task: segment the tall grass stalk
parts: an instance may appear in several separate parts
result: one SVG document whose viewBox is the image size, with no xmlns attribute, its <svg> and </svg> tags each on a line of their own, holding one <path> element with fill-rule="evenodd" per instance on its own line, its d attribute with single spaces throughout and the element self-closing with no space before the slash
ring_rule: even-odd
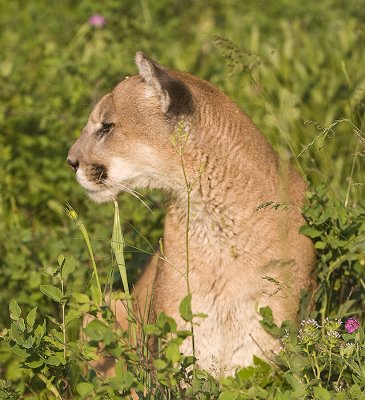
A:
<svg viewBox="0 0 365 400">
<path fill-rule="evenodd" d="M 364 134 L 363 130 L 365 122 L 365 118 L 363 118 L 362 121 L 360 129 L 358 128 L 353 124 L 351 124 L 354 129 L 355 135 L 357 135 L 357 143 L 355 151 L 352 162 L 351 170 L 349 178 L 348 188 L 347 189 L 345 203 L 345 207 L 349 206 L 348 205 L 350 194 L 350 190 L 353 185 L 353 178 L 355 167 L 356 162 L 359 154 L 359 149 L 362 138 L 364 138 Z"/>
<path fill-rule="evenodd" d="M 65 311 L 66 303 L 64 300 L 61 305 L 62 309 L 62 329 L 63 335 L 64 347 L 63 352 L 64 360 L 66 363 L 66 350 L 67 346 L 66 339 L 66 334 L 65 315 Z M 64 289 L 64 279 L 61 273 L 61 290 L 62 296 L 63 298 L 65 294 Z"/>
<path fill-rule="evenodd" d="M 350 192 L 353 185 L 353 178 L 355 167 L 357 155 L 359 148 L 359 142 L 357 142 L 355 153 L 353 156 L 353 157 L 350 174 L 348 178 L 348 185 L 346 193 L 345 203 L 344 204 L 347 209 L 348 205 L 348 204 L 350 196 Z"/>
<path fill-rule="evenodd" d="M 62 400 L 62 398 L 58 390 L 57 389 L 44 374 L 40 373 L 38 373 L 37 376 L 46 386 L 47 388 L 57 399 Z"/>
<path fill-rule="evenodd" d="M 79 218 L 76 212 L 70 204 L 66 204 L 64 211 L 69 218 L 74 222 L 81 232 L 83 236 L 87 246 L 89 254 L 93 269 L 93 274 L 95 278 L 97 289 L 97 303 L 99 307 L 102 303 L 102 292 L 98 274 L 94 255 L 89 236 L 85 226 Z"/>
<path fill-rule="evenodd" d="M 111 243 L 111 247 L 113 251 L 117 264 L 118 268 L 122 281 L 124 291 L 127 297 L 127 306 L 128 316 L 132 316 L 133 312 L 132 302 L 129 289 L 126 267 L 124 255 L 124 251 L 125 243 L 124 238 L 121 227 L 119 209 L 118 203 L 114 199 L 114 219 L 112 236 Z M 134 324 L 129 324 L 129 332 L 132 338 L 136 341 L 136 332 Z"/>
<path fill-rule="evenodd" d="M 112 236 L 111 245 L 117 264 L 118 268 L 122 281 L 124 291 L 128 297 L 127 303 L 129 311 L 133 310 L 130 298 L 130 294 L 126 269 L 124 254 L 125 241 L 121 230 L 120 217 L 119 212 L 119 208 L 118 204 L 116 200 L 114 200 L 114 220 Z"/>
<path fill-rule="evenodd" d="M 186 216 L 185 239 L 185 245 L 186 265 L 185 278 L 187 290 L 187 294 L 191 296 L 190 279 L 190 268 L 189 245 L 190 220 L 191 212 L 191 194 L 193 185 L 191 183 L 188 178 L 185 165 L 184 153 L 185 147 L 189 137 L 189 134 L 184 120 L 181 120 L 179 123 L 176 135 L 172 139 L 172 143 L 178 153 L 180 160 L 180 164 L 182 169 L 184 181 L 186 192 L 186 198 L 187 202 L 186 207 Z M 194 328 L 193 320 L 191 320 L 190 325 L 191 332 L 192 336 L 192 354 L 194 358 L 196 353 L 195 349 L 195 345 Z M 195 364 L 193 370 L 195 375 Z"/>
</svg>

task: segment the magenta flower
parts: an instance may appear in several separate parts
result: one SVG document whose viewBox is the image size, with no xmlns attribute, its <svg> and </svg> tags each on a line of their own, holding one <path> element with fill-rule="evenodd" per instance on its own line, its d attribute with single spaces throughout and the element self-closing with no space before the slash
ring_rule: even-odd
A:
<svg viewBox="0 0 365 400">
<path fill-rule="evenodd" d="M 91 26 L 98 27 L 102 27 L 106 24 L 106 20 L 105 17 L 99 14 L 93 14 L 89 19 L 89 21 L 88 21 Z"/>
<path fill-rule="evenodd" d="M 345 328 L 347 332 L 351 334 L 352 333 L 359 329 L 360 325 L 358 321 L 357 320 L 353 318 L 349 318 L 345 323 Z"/>
</svg>

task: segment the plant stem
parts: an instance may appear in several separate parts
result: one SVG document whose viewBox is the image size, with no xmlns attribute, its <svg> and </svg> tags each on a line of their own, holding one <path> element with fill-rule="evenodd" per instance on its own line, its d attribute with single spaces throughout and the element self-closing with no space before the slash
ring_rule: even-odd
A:
<svg viewBox="0 0 365 400">
<path fill-rule="evenodd" d="M 63 333 L 64 349 L 64 361 L 66 361 L 66 336 L 65 317 L 65 307 L 66 303 L 64 302 L 62 302 L 62 329 Z M 64 297 L 64 281 L 62 277 L 61 279 L 61 287 L 62 297 Z"/>
<path fill-rule="evenodd" d="M 80 229 L 82 233 L 88 249 L 89 254 L 93 269 L 94 276 L 95 276 L 98 293 L 98 305 L 100 306 L 102 302 L 102 292 L 100 283 L 97 270 L 95 259 L 90 240 L 88 233 L 85 227 L 81 222 L 80 220 L 80 224 L 79 229 Z"/>
<path fill-rule="evenodd" d="M 187 196 L 187 213 L 186 218 L 185 241 L 186 266 L 186 272 L 185 277 L 188 295 L 191 294 L 190 281 L 190 273 L 189 250 L 189 238 L 190 224 L 191 202 L 191 191 L 192 189 L 187 177 L 184 160 L 183 153 L 183 149 L 184 148 L 180 147 L 179 155 L 183 173 Z M 190 325 L 192 337 L 192 349 L 194 360 L 196 352 L 195 349 L 195 345 L 194 328 L 193 321 L 191 321 Z M 193 366 L 193 373 L 195 377 L 195 363 Z"/>
<path fill-rule="evenodd" d="M 122 281 L 124 291 L 127 296 L 127 305 L 128 315 L 132 315 L 133 310 L 131 297 L 130 294 L 127 275 L 124 254 L 124 250 L 125 244 L 123 234 L 121 228 L 119 209 L 118 203 L 114 199 L 114 220 L 112 237 L 111 244 L 112 249 L 114 253 L 118 268 Z M 131 330 L 129 333 L 136 343 L 136 332 L 134 324 L 128 324 Z"/>
<path fill-rule="evenodd" d="M 357 143 L 354 156 L 353 157 L 350 175 L 348 179 L 349 179 L 346 196 L 345 202 L 344 204 L 347 209 L 350 193 L 351 188 L 353 181 L 353 177 L 356 161 L 356 159 L 359 147 L 359 141 L 357 141 Z"/>
<path fill-rule="evenodd" d="M 117 201 L 114 201 L 115 212 L 114 213 L 114 222 L 111 246 L 115 256 L 122 281 L 124 291 L 129 297 L 130 294 L 126 269 L 124 254 L 124 250 L 125 244 L 123 235 L 121 231 L 120 219 L 119 212 L 119 207 Z M 128 304 L 129 310 L 131 310 L 131 302 L 129 298 L 127 302 Z"/>
<path fill-rule="evenodd" d="M 313 357 L 315 364 L 317 373 L 316 376 L 317 379 L 321 379 L 320 373 L 321 375 L 321 373 L 318 363 L 315 351 L 313 351 Z"/>
<path fill-rule="evenodd" d="M 71 205 L 67 203 L 64 209 L 64 211 L 69 218 L 73 221 L 80 230 L 83 236 L 87 246 L 89 254 L 93 269 L 93 273 L 95 277 L 97 288 L 97 303 L 99 307 L 102 302 L 102 292 L 98 275 L 95 259 L 89 236 L 87 231 L 84 225 Z"/>
<path fill-rule="evenodd" d="M 52 383 L 44 374 L 40 373 L 37 374 L 37 375 L 40 380 L 46 385 L 47 389 L 51 391 L 55 397 L 61 400 L 62 400 L 62 398 L 59 392 L 55 386 Z"/>
<path fill-rule="evenodd" d="M 342 377 L 342 375 L 344 371 L 347 367 L 346 365 L 344 366 L 342 366 L 342 367 L 339 374 L 338 378 L 336 382 L 336 386 L 338 386 L 340 381 Z"/>
<path fill-rule="evenodd" d="M 327 383 L 327 388 L 330 383 L 330 381 L 332 373 L 332 346 L 330 346 L 329 357 L 329 369 Z"/>
<path fill-rule="evenodd" d="M 316 373 L 315 366 L 314 366 L 312 357 L 309 351 L 309 346 L 307 343 L 305 350 L 304 350 L 306 354 L 307 354 L 310 361 L 311 366 L 312 370 L 314 376 L 316 376 Z"/>
</svg>

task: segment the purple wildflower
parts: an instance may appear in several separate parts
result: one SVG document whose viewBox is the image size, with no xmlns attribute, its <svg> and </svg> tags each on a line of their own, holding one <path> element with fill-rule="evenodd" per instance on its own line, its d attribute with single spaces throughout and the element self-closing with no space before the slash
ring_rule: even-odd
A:
<svg viewBox="0 0 365 400">
<path fill-rule="evenodd" d="M 105 17 L 99 14 L 93 14 L 89 19 L 89 21 L 88 21 L 91 26 L 98 27 L 102 27 L 106 24 L 106 20 Z"/>
<path fill-rule="evenodd" d="M 345 328 L 347 332 L 351 334 L 352 333 L 359 329 L 360 325 L 358 321 L 357 320 L 353 318 L 349 318 L 345 323 Z"/>
</svg>

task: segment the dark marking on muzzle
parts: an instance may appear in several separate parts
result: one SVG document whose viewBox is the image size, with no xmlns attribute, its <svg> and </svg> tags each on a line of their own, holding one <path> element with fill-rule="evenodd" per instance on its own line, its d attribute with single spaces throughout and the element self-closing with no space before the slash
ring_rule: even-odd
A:
<svg viewBox="0 0 365 400">
<path fill-rule="evenodd" d="M 108 176 L 107 171 L 105 166 L 100 164 L 92 164 L 91 169 L 91 178 L 98 184 L 103 184 L 105 180 L 106 180 Z"/>
</svg>

